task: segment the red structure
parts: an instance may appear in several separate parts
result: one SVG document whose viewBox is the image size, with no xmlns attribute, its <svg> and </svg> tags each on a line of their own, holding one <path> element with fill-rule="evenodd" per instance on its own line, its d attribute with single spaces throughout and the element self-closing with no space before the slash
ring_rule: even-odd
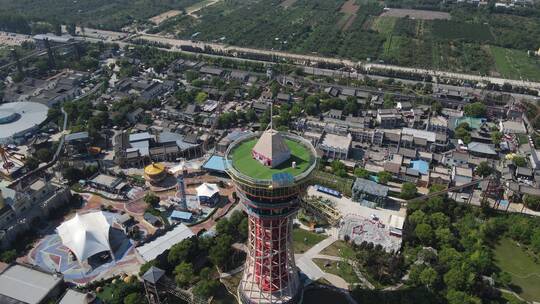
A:
<svg viewBox="0 0 540 304">
<path fill-rule="evenodd" d="M 282 132 L 280 136 L 304 145 L 312 155 L 309 168 L 295 175 L 274 169 L 274 173 L 270 179 L 256 179 L 237 169 L 230 155 L 237 147 L 253 139 L 257 134 L 253 134 L 239 139 L 232 144 L 226 154 L 225 159 L 227 172 L 231 177 L 235 185 L 237 193 L 247 212 L 249 222 L 248 253 L 243 275 L 238 291 L 241 302 L 245 304 L 280 303 L 281 304 L 301 302 L 302 292 L 302 286 L 294 259 L 292 239 L 293 220 L 299 208 L 299 196 L 303 194 L 310 179 L 311 173 L 316 165 L 315 150 L 309 142 L 300 137 Z M 261 170 L 271 170 L 265 167 L 261 166 Z"/>
</svg>

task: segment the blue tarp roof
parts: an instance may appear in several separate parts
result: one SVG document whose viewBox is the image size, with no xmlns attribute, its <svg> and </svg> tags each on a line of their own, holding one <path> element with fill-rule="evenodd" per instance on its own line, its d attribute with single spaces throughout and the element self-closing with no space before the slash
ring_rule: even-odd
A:
<svg viewBox="0 0 540 304">
<path fill-rule="evenodd" d="M 173 211 L 170 217 L 174 219 L 186 220 L 190 220 L 192 217 L 192 213 L 188 212 L 180 211 L 174 210 L 176 211 Z"/>
<path fill-rule="evenodd" d="M 225 173 L 225 161 L 223 157 L 214 155 L 206 162 L 203 166 L 204 169 L 218 172 L 223 173 Z"/>
<path fill-rule="evenodd" d="M 413 169 L 421 173 L 422 174 L 428 174 L 429 168 L 429 163 L 425 161 L 421 160 L 416 160 L 411 162 L 412 164 L 412 169 Z"/>
</svg>

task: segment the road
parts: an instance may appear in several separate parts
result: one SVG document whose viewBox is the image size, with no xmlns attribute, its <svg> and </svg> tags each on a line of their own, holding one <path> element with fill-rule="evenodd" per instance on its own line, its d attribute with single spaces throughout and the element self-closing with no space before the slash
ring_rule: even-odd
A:
<svg viewBox="0 0 540 304">
<path fill-rule="evenodd" d="M 151 41 L 169 44 L 177 48 L 184 46 L 189 46 L 203 48 L 211 48 L 215 50 L 233 54 L 238 53 L 245 53 L 267 55 L 299 61 L 305 61 L 302 63 L 308 65 L 311 63 L 327 63 L 340 64 L 348 67 L 367 70 L 377 69 L 404 72 L 420 75 L 428 75 L 439 78 L 439 77 L 482 82 L 485 81 L 501 85 L 508 83 L 512 85 L 527 87 L 533 89 L 540 89 L 540 83 L 528 81 L 507 79 L 501 78 L 443 71 L 405 67 L 393 65 L 370 63 L 365 63 L 344 59 L 311 55 L 291 53 L 289 52 L 242 47 L 210 42 L 196 42 L 189 40 L 170 38 L 164 37 L 160 35 L 142 34 L 140 38 Z"/>
</svg>

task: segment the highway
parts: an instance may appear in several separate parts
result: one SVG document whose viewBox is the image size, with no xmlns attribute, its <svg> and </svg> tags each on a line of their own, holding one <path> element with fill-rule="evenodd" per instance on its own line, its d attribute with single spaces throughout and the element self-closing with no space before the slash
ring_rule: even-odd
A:
<svg viewBox="0 0 540 304">
<path fill-rule="evenodd" d="M 288 52 L 242 47 L 210 42 L 195 42 L 187 40 L 166 37 L 159 35 L 145 34 L 141 34 L 139 38 L 155 42 L 169 44 L 177 48 L 184 46 L 189 46 L 203 48 L 211 48 L 217 51 L 227 52 L 232 54 L 239 53 L 248 53 L 279 57 L 302 62 L 306 65 L 313 63 L 321 62 L 337 64 L 341 64 L 347 67 L 368 70 L 377 69 L 411 73 L 421 75 L 428 75 L 439 78 L 439 77 L 482 82 L 485 81 L 501 85 L 508 83 L 514 86 L 520 86 L 535 89 L 540 89 L 540 83 L 536 82 L 475 75 L 426 69 L 404 67 L 400 66 L 383 64 L 358 62 L 345 59 L 326 57 L 315 55 L 296 54 Z"/>
</svg>

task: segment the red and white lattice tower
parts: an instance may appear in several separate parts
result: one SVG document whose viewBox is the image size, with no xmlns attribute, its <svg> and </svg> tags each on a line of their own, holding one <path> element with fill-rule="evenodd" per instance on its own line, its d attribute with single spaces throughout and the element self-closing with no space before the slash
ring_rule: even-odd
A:
<svg viewBox="0 0 540 304">
<path fill-rule="evenodd" d="M 234 183 L 239 197 L 248 215 L 249 224 L 248 253 L 242 279 L 238 290 L 241 303 L 247 304 L 274 303 L 300 303 L 302 296 L 302 286 L 294 259 L 292 236 L 293 220 L 299 208 L 299 198 L 305 190 L 316 165 L 316 153 L 311 143 L 296 135 L 276 132 L 270 128 L 258 139 L 260 134 L 252 134 L 239 139 L 232 143 L 225 156 L 226 168 Z M 245 147 L 253 147 L 254 141 L 258 141 L 255 146 L 257 151 L 247 158 L 256 157 L 260 161 L 263 157 L 264 163 L 251 163 L 249 170 L 239 161 L 246 162 L 246 156 L 240 157 L 237 151 L 250 151 Z M 283 144 L 297 146 L 289 151 L 284 151 Z M 299 158 L 310 159 L 300 166 L 296 167 Z M 280 159 L 280 165 L 271 164 L 268 160 Z M 285 160 L 275 153 L 290 154 Z M 272 145 L 269 149 L 260 145 Z M 300 157 L 294 153 L 306 154 Z M 252 166 L 261 166 L 254 170 Z M 268 132 L 274 132 L 270 137 Z M 275 133 L 280 138 L 274 138 Z"/>
</svg>

